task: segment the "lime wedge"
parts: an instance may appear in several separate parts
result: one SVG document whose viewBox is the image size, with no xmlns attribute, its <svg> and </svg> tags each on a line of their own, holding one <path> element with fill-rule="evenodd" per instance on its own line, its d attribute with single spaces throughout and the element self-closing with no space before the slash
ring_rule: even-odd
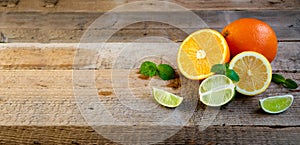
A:
<svg viewBox="0 0 300 145">
<path fill-rule="evenodd" d="M 183 99 L 182 97 L 178 96 L 166 91 L 156 88 L 153 87 L 153 95 L 156 101 L 160 104 L 167 107 L 173 108 L 178 106 L 182 103 Z"/>
<path fill-rule="evenodd" d="M 280 96 L 274 96 L 258 100 L 261 107 L 264 111 L 268 113 L 275 114 L 283 112 L 289 108 L 292 104 L 294 99 L 292 95 L 284 95 Z"/>
<path fill-rule="evenodd" d="M 201 82 L 199 89 L 200 101 L 204 104 L 208 106 L 221 106 L 229 102 L 234 97 L 235 93 L 235 85 L 230 78 L 229 78 L 224 75 L 214 75 L 210 77 Z"/>
</svg>

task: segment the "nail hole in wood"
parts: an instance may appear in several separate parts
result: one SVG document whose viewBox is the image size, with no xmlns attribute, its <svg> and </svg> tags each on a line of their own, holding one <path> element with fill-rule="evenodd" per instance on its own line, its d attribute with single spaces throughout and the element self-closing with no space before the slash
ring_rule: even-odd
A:
<svg viewBox="0 0 300 145">
<path fill-rule="evenodd" d="M 43 7 L 51 8 L 56 6 L 58 2 L 58 0 L 43 0 L 44 4 Z"/>
</svg>

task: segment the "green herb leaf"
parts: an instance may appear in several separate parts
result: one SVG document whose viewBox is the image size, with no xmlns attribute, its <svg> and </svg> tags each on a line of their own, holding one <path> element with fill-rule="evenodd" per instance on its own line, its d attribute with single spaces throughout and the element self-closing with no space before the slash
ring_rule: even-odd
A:
<svg viewBox="0 0 300 145">
<path fill-rule="evenodd" d="M 159 77 L 163 80 L 167 80 L 174 79 L 175 77 L 175 72 L 173 68 L 171 66 L 167 64 L 159 64 L 157 68 L 158 69 L 158 73 Z"/>
<path fill-rule="evenodd" d="M 151 77 L 156 75 L 157 69 L 156 64 L 152 62 L 148 61 L 145 61 L 145 62 L 141 64 L 140 68 L 140 72 L 142 75 Z"/>
<path fill-rule="evenodd" d="M 272 81 L 278 84 L 281 84 L 285 87 L 289 89 L 294 89 L 298 88 L 298 86 L 296 82 L 294 80 L 290 79 L 285 79 L 285 77 L 279 74 L 272 74 Z"/>
<path fill-rule="evenodd" d="M 213 72 L 217 74 L 225 74 L 226 70 L 226 66 L 222 64 L 216 64 L 211 67 L 211 72 Z"/>
<path fill-rule="evenodd" d="M 284 83 L 282 85 L 287 88 L 290 89 L 294 89 L 298 88 L 298 86 L 296 82 L 291 79 L 286 79 Z"/>
<path fill-rule="evenodd" d="M 216 64 L 212 66 L 211 71 L 212 72 L 216 73 L 217 74 L 221 74 L 225 75 L 232 80 L 236 82 L 240 81 L 239 80 L 239 77 L 237 73 L 234 70 L 230 69 L 229 68 L 229 64 L 227 63 L 225 64 Z"/>
<path fill-rule="evenodd" d="M 233 70 L 231 69 L 227 69 L 225 75 L 232 80 L 232 81 L 237 82 L 239 81 L 239 77 L 237 73 Z"/>
<path fill-rule="evenodd" d="M 225 67 L 228 68 L 229 68 L 229 63 L 225 63 Z"/>
<path fill-rule="evenodd" d="M 274 82 L 278 84 L 282 84 L 286 81 L 284 77 L 282 75 L 278 74 L 272 74 L 272 82 Z"/>
</svg>

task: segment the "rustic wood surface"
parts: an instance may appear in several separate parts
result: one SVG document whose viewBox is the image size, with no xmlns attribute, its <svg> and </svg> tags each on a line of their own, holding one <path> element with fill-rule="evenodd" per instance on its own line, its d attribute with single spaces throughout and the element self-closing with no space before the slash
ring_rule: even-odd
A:
<svg viewBox="0 0 300 145">
<path fill-rule="evenodd" d="M 207 145 L 216 144 L 284 144 L 299 144 L 299 137 L 298 139 L 299 132 L 299 127 L 274 128 L 270 127 L 256 126 L 210 126 L 204 131 L 199 131 L 194 127 L 185 127 L 176 134 L 163 142 L 156 144 L 209 144 Z M 30 126 L 32 127 L 24 126 L 2 126 L 0 129 L 6 132 L 0 132 L 1 138 L 0 143 L 7 144 L 70 144 L 74 145 L 81 144 L 117 144 L 104 138 L 89 127 L 75 126 Z"/>
<path fill-rule="evenodd" d="M 159 62 L 169 63 L 176 68 L 176 47 L 166 49 L 168 44 L 153 42 L 137 43 L 132 41 L 145 36 L 161 36 L 172 41 L 172 46 L 178 46 L 188 34 L 170 25 L 157 22 L 146 22 L 134 23 L 123 28 L 118 27 L 122 20 L 118 20 L 113 27 L 106 30 L 107 32 L 118 30 L 108 41 L 109 42 L 103 49 L 77 49 L 83 34 L 89 29 L 89 25 L 100 16 L 118 6 L 134 1 L 108 0 L 82 1 L 78 0 L 2 0 L 0 10 L 0 30 L 8 39 L 8 43 L 0 43 L 0 144 L 119 144 L 106 137 L 119 135 L 113 131 L 120 131 L 137 136 L 138 132 L 132 130 L 148 130 L 147 133 L 162 138 L 178 126 L 172 124 L 160 126 L 149 126 L 149 116 L 133 111 L 126 111 L 117 99 L 123 99 L 128 106 L 138 106 L 142 109 L 153 107 L 152 111 L 158 110 L 168 114 L 175 110 L 160 107 L 151 98 L 150 86 L 156 86 L 177 94 L 182 90 L 186 81 L 192 84 L 191 88 L 197 88 L 200 82 L 187 80 L 182 77 L 169 81 L 163 81 L 157 78 L 150 79 L 141 76 L 137 73 L 140 59 L 134 57 L 138 53 L 132 53 L 140 48 L 145 52 L 149 51 L 148 47 L 154 47 L 151 53 L 162 54 L 159 59 L 149 58 Z M 158 144 L 299 144 L 300 126 L 300 88 L 293 90 L 286 89 L 272 82 L 267 91 L 254 97 L 248 97 L 238 94 L 232 102 L 220 108 L 215 108 L 215 117 L 210 120 L 203 119 L 203 113 L 210 109 L 199 102 L 197 93 L 193 93 L 187 100 L 196 103 L 188 120 L 176 133 L 159 142 L 149 141 L 151 137 L 141 140 L 137 144 L 153 143 Z M 187 1 L 179 0 L 169 0 L 192 11 L 206 22 L 208 27 L 219 30 L 234 20 L 243 17 L 254 17 L 269 23 L 276 33 L 279 43 L 277 57 L 272 63 L 273 72 L 283 74 L 300 84 L 300 2 L 296 0 L 268 0 L 264 1 L 254 0 L 218 0 L 214 1 L 196 0 Z M 85 98 L 100 97 L 105 105 L 114 111 L 114 116 L 122 121 L 138 121 L 138 124 L 114 125 L 104 125 L 99 127 L 105 131 L 99 134 L 89 123 L 79 104 L 85 100 L 76 100 L 75 93 L 78 88 L 84 90 Z M 291 94 L 295 97 L 294 102 L 290 109 L 280 115 L 270 115 L 265 113 L 258 107 L 258 99 L 281 94 Z M 115 89 L 125 89 L 126 85 L 131 87 L 135 98 L 122 91 L 116 91 Z M 118 13 L 124 16 L 144 12 L 132 11 L 134 12 L 121 11 Z M 101 30 L 91 29 L 92 35 L 101 38 L 98 34 Z M 94 84 L 81 78 L 88 78 L 93 76 L 95 80 Z M 168 9 L 158 12 L 162 17 L 168 13 Z M 161 120 L 166 116 L 159 115 L 150 117 Z M 97 106 L 87 107 L 87 111 L 95 111 Z M 197 29 L 187 24 L 183 28 L 192 30 Z M 114 62 L 119 58 L 123 60 L 119 65 Z M 203 127 L 203 121 L 210 121 L 208 125 Z M 131 137 L 123 143 L 131 144 Z M 78 52 L 83 59 L 76 60 Z M 178 16 L 183 12 L 178 11 Z M 126 56 L 133 54 L 130 58 Z M 124 77 L 128 78 L 124 82 Z M 182 17 L 183 24 L 185 19 Z"/>
<path fill-rule="evenodd" d="M 74 10 L 82 12 L 106 12 L 120 5 L 135 1 L 137 0 L 95 0 L 91 1 L 73 0 L 1 0 L 0 3 L 2 6 L 0 10 L 3 11 L 8 11 L 6 10 L 17 12 L 46 12 L 74 12 Z M 298 9 L 300 5 L 299 1 L 295 0 L 268 0 L 264 1 L 256 0 L 218 0 L 214 1 L 200 0 L 190 0 L 187 2 L 183 0 L 167 0 L 167 1 L 175 3 L 192 10 L 216 10 L 220 9 L 229 10 L 235 9 L 233 10 L 266 9 L 286 9 L 293 10 Z"/>
<path fill-rule="evenodd" d="M 9 42 L 27 42 L 58 43 L 77 43 L 93 21 L 102 15 L 102 12 L 79 12 L 75 13 L 69 12 L 48 12 L 44 13 L 34 12 L 0 12 L 0 17 L 2 21 L 0 23 L 0 31 L 6 35 L 9 39 Z M 290 41 L 300 39 L 299 29 L 300 25 L 299 20 L 300 14 L 299 10 L 275 10 L 277 11 L 263 10 L 235 11 L 230 10 L 226 11 L 222 10 L 199 10 L 194 12 L 206 22 L 208 27 L 219 30 L 234 20 L 244 17 L 254 17 L 262 20 L 270 24 L 275 31 L 280 41 Z M 155 22 L 145 22 L 135 23 L 123 28 L 119 28 L 117 24 L 122 23 L 122 19 L 116 23 L 116 25 L 106 30 L 107 32 L 111 29 L 122 29 L 114 34 L 112 38 L 109 39 L 110 42 L 129 42 L 145 36 L 162 36 L 174 41 L 181 42 L 188 35 L 181 30 L 166 24 Z M 192 27 L 191 27 L 188 22 L 187 24 L 182 26 L 186 29 L 196 30 Z M 141 12 L 135 12 L 131 13 L 123 12 L 122 15 L 125 16 L 129 14 L 137 15 Z M 91 35 L 99 34 L 101 30 L 97 29 L 93 30 Z M 160 12 L 162 18 L 169 12 Z M 186 20 L 183 16 L 182 20 Z"/>
</svg>

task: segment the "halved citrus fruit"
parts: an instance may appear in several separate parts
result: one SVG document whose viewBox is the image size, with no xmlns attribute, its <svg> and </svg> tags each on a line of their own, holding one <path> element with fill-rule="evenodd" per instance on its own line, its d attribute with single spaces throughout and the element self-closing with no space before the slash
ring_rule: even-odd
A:
<svg viewBox="0 0 300 145">
<path fill-rule="evenodd" d="M 245 51 L 235 56 L 231 61 L 229 65 L 229 68 L 234 70 L 238 74 L 240 79 L 238 83 L 237 81 L 236 88 L 236 90 L 240 93 L 242 94 L 251 96 L 259 94 L 265 91 L 268 87 L 271 81 L 272 75 L 272 69 L 270 64 L 266 57 L 256 52 L 250 51 Z"/>
<path fill-rule="evenodd" d="M 210 72 L 211 67 L 216 64 L 222 64 L 229 61 L 230 55 L 229 49 L 226 41 L 224 37 L 217 31 L 210 29 L 202 29 L 193 33 L 186 38 L 181 45 L 178 51 L 177 58 L 178 67 L 181 73 L 187 78 L 194 80 L 200 80 L 208 77 L 214 74 Z"/>
<path fill-rule="evenodd" d="M 224 75 L 215 75 L 208 77 L 208 78 L 201 82 L 199 89 L 200 101 L 204 104 L 210 106 L 221 106 L 229 102 L 234 97 L 235 93 L 235 85 L 230 78 L 229 78 Z"/>
</svg>

